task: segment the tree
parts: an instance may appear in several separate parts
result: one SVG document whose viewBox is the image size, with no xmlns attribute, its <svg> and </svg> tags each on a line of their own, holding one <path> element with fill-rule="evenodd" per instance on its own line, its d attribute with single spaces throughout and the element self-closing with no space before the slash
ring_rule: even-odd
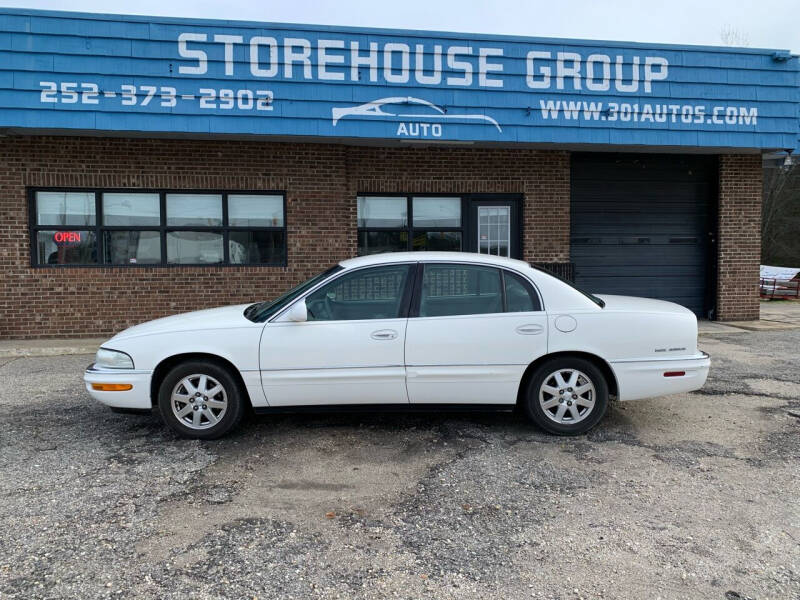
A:
<svg viewBox="0 0 800 600">
<path fill-rule="evenodd" d="M 766 161 L 763 173 L 762 223 L 761 229 L 762 239 L 761 263 L 777 266 L 800 267 L 800 163 L 795 156 L 787 165 L 779 158 L 774 161 Z M 749 47 L 750 43 L 749 35 L 744 31 L 728 24 L 720 29 L 720 41 L 727 46 Z"/>
<path fill-rule="evenodd" d="M 722 27 L 720 31 L 720 38 L 723 45 L 739 47 L 750 47 L 750 39 L 748 34 L 728 24 Z"/>
<path fill-rule="evenodd" d="M 795 158 L 789 166 L 768 167 L 764 169 L 763 188 L 762 223 L 762 263 L 778 266 L 800 267 L 800 162 Z"/>
</svg>

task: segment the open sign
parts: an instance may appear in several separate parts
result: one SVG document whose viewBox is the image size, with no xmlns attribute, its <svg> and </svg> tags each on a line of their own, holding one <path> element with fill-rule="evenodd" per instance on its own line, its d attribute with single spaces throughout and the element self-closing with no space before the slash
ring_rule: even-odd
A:
<svg viewBox="0 0 800 600">
<path fill-rule="evenodd" d="M 56 244 L 60 246 L 67 245 L 72 245 L 81 243 L 82 239 L 81 236 L 81 232 L 75 231 L 59 231 L 54 233 L 53 239 Z"/>
</svg>

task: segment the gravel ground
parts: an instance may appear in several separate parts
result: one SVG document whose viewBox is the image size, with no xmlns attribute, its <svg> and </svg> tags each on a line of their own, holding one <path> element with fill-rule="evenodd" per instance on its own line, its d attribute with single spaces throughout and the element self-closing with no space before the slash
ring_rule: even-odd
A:
<svg viewBox="0 0 800 600">
<path fill-rule="evenodd" d="M 707 335 L 700 345 L 715 357 L 710 380 L 702 392 L 620 405 L 589 435 L 568 440 L 547 436 L 515 415 L 382 415 L 291 416 L 251 418 L 237 433 L 217 442 L 181 441 L 168 432 L 153 415 L 117 415 L 89 399 L 80 378 L 89 356 L 0 360 L 0 597 L 7 598 L 527 598 L 800 599 L 800 399 L 795 382 L 800 371 L 800 331 Z"/>
</svg>

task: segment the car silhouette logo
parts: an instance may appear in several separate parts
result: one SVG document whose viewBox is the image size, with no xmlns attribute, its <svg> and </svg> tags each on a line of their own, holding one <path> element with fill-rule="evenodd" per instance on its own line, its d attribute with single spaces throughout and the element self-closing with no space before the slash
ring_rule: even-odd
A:
<svg viewBox="0 0 800 600">
<path fill-rule="evenodd" d="M 388 97 L 375 100 L 354 107 L 332 107 L 332 123 L 335 127 L 339 120 L 348 116 L 407 119 L 418 119 L 424 121 L 480 121 L 491 124 L 497 128 L 498 132 L 502 132 L 500 125 L 496 120 L 486 115 L 476 114 L 448 114 L 446 110 L 426 100 L 414 97 L 408 96 L 404 97 Z M 400 105 L 395 111 L 385 108 L 391 105 Z"/>
</svg>

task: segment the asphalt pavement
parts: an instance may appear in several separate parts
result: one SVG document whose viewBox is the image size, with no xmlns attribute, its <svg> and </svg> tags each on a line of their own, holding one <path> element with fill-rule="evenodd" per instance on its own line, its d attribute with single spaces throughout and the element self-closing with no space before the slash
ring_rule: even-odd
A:
<svg viewBox="0 0 800 600">
<path fill-rule="evenodd" d="M 232 436 L 213 442 L 186 441 L 174 437 L 153 415 L 118 415 L 89 399 L 80 377 L 91 355 L 0 358 L 0 598 L 498 598 L 799 599 L 800 591 L 800 330 L 705 334 L 700 345 L 714 357 L 708 386 L 696 393 L 621 404 L 589 435 L 567 439 L 548 436 L 518 416 L 509 414 L 351 415 L 252 417 Z"/>
</svg>

